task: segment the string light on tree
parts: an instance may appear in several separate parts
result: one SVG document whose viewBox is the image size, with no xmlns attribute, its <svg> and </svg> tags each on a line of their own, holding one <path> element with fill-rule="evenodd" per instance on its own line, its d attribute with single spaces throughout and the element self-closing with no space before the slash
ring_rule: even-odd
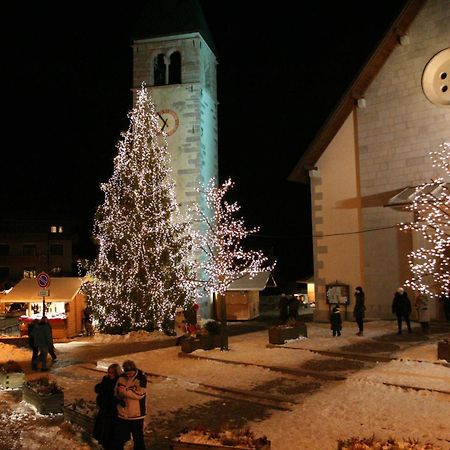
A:
<svg viewBox="0 0 450 450">
<path fill-rule="evenodd" d="M 261 251 L 247 250 L 243 248 L 243 240 L 254 233 L 258 232 L 259 228 L 247 229 L 243 219 L 234 217 L 241 207 L 235 202 L 230 204 L 224 197 L 234 184 L 230 178 L 217 188 L 214 178 L 210 179 L 203 193 L 207 208 L 201 208 L 199 204 L 194 204 L 194 220 L 201 223 L 200 230 L 193 232 L 195 245 L 200 256 L 198 260 L 199 273 L 203 275 L 202 281 L 204 289 L 223 294 L 232 282 L 248 274 L 252 276 L 263 271 L 271 271 L 273 267 Z"/>
<path fill-rule="evenodd" d="M 413 289 L 427 294 L 432 297 L 438 297 L 449 294 L 450 290 L 449 260 L 450 244 L 450 194 L 446 180 L 442 177 L 420 185 L 416 187 L 414 199 L 411 205 L 407 205 L 407 209 L 414 213 L 414 220 L 407 224 L 401 223 L 400 228 L 404 230 L 409 229 L 421 233 L 427 244 L 426 248 L 421 248 L 408 254 L 408 261 L 413 277 L 404 283 Z M 439 150 L 430 152 L 433 166 L 444 171 L 448 180 L 450 176 L 450 145 L 447 141 L 439 146 Z"/>
<path fill-rule="evenodd" d="M 99 244 L 99 254 L 90 271 L 89 296 L 92 309 L 101 329 L 108 332 L 121 332 L 139 329 L 171 329 L 176 307 L 193 303 L 195 296 L 195 287 L 191 271 L 193 270 L 191 233 L 188 223 L 179 215 L 171 173 L 165 136 L 161 134 L 155 108 L 146 88 L 142 86 L 138 92 L 136 105 L 129 115 L 130 123 L 128 131 L 123 133 L 117 146 L 118 152 L 114 160 L 113 173 L 109 181 L 101 185 L 105 198 L 103 203 L 97 210 L 94 227 L 94 234 Z"/>
</svg>

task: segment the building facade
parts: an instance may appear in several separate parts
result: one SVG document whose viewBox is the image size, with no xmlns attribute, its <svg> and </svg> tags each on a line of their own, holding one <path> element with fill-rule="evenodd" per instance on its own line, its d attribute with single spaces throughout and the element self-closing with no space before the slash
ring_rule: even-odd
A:
<svg viewBox="0 0 450 450">
<path fill-rule="evenodd" d="M 450 140 L 450 18 L 450 0 L 410 0 L 402 11 L 328 120 L 304 154 L 290 176 L 290 180 L 310 182 L 311 187 L 316 303 L 316 320 L 327 320 L 330 306 L 327 300 L 327 289 L 334 284 L 349 286 L 350 310 L 352 306 L 354 288 L 362 285 L 366 293 L 367 317 L 392 319 L 391 304 L 395 292 L 410 276 L 407 253 L 423 244 L 415 233 L 400 231 L 397 224 L 413 220 L 412 214 L 403 208 L 390 206 L 390 200 L 404 189 L 443 176 L 432 165 L 429 152 L 437 149 L 439 145 Z M 435 319 L 442 317 L 439 304 L 432 301 L 431 317 Z M 410 299 L 416 293 L 409 291 Z"/>
<path fill-rule="evenodd" d="M 47 272 L 52 276 L 68 276 L 72 274 L 73 263 L 72 258 L 72 251 L 73 237 L 70 224 L 65 221 L 48 219 L 13 218 L 13 219 L 0 221 L 0 288 L 6 288 L 17 283 L 21 278 L 33 278 L 41 271 Z"/>
</svg>

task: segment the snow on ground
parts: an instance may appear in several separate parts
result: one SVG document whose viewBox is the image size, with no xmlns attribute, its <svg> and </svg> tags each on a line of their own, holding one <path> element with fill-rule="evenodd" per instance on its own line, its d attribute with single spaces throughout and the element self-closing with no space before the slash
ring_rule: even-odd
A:
<svg viewBox="0 0 450 450">
<path fill-rule="evenodd" d="M 17 347 L 13 345 L 0 342 L 0 363 L 8 362 L 6 361 L 13 360 L 17 362 L 22 366 L 24 364 L 29 364 L 31 357 L 32 351 L 28 349 Z"/>
<path fill-rule="evenodd" d="M 156 331 L 151 333 L 146 331 L 141 330 L 128 333 L 124 335 L 97 334 L 87 339 L 95 343 L 131 342 L 146 341 L 161 340 L 165 340 L 169 337 L 162 332 Z"/>
<path fill-rule="evenodd" d="M 450 450 L 450 395 L 435 391 L 450 391 L 450 368 L 436 362 L 436 342 L 417 342 L 408 348 L 400 347 L 396 354 L 400 359 L 385 363 L 369 363 L 357 370 L 338 372 L 347 376 L 345 381 L 320 381 L 321 387 L 303 395 L 292 394 L 292 398 L 299 401 L 288 411 L 269 410 L 269 414 L 247 423 L 256 435 L 267 435 L 272 444 L 272 450 L 335 450 L 337 439 L 346 439 L 352 436 L 368 437 L 375 433 L 378 438 L 418 438 L 421 443 L 432 442 L 437 449 Z M 151 376 L 148 392 L 148 415 L 145 423 L 150 427 L 163 418 L 168 421 L 179 419 L 180 429 L 187 425 L 181 421 L 180 409 L 194 405 L 206 407 L 212 398 L 201 392 L 204 384 L 250 391 L 271 382 L 278 382 L 281 376 L 292 385 L 318 381 L 310 377 L 287 375 L 254 365 L 226 364 L 216 361 L 178 357 L 179 347 L 161 349 L 101 360 L 100 365 L 104 367 L 113 362 L 121 363 L 128 358 L 134 360 L 140 368 L 155 376 Z M 370 338 L 395 332 L 395 322 L 379 322 L 367 323 L 364 338 L 356 337 L 354 324 L 344 324 L 344 335 L 333 339 L 327 324 L 308 323 L 308 337 L 290 342 L 285 345 L 293 348 L 267 348 L 267 330 L 230 337 L 230 352 L 222 352 L 218 350 L 193 352 L 196 356 L 296 369 L 312 362 L 325 363 L 329 358 L 310 350 L 337 350 L 341 347 L 363 342 Z M 34 414 L 24 402 L 12 402 L 10 391 L 0 391 L 0 410 L 5 412 L 0 413 L 0 429 L 14 429 L 22 445 L 7 449 L 79 450 L 96 447 L 84 443 L 81 434 L 73 434 L 66 424 L 62 427 L 54 424 L 51 419 Z M 95 399 L 93 388 L 104 374 L 79 364 L 51 371 L 49 375 L 64 387 L 66 403 L 78 398 Z M 0 361 L 8 359 L 14 350 L 0 343 Z M 97 342 L 120 341 L 131 338 L 96 335 Z M 415 387 L 429 390 L 404 389 L 383 383 Z M 29 351 L 18 349 L 17 357 L 25 355 L 29 360 Z"/>
</svg>

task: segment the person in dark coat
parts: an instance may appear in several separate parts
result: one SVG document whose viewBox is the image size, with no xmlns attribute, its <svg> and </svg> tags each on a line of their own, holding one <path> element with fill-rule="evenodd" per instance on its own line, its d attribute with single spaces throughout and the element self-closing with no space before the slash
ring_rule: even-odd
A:
<svg viewBox="0 0 450 450">
<path fill-rule="evenodd" d="M 52 328 L 48 319 L 45 315 L 44 317 L 40 320 L 47 325 L 50 331 L 51 341 L 51 345 L 48 352 L 50 355 L 53 362 L 55 362 L 57 359 L 56 353 L 54 345 L 53 340 Z"/>
<path fill-rule="evenodd" d="M 288 296 L 284 293 L 282 293 L 280 297 L 278 306 L 279 310 L 279 319 L 281 323 L 286 323 L 289 313 L 288 309 L 289 305 L 289 300 Z"/>
<path fill-rule="evenodd" d="M 440 299 L 443 304 L 443 306 L 445 317 L 448 322 L 450 322 L 450 296 L 448 295 L 442 295 Z"/>
<path fill-rule="evenodd" d="M 289 319 L 297 320 L 298 318 L 298 312 L 300 303 L 294 295 L 289 296 L 288 305 L 288 309 Z"/>
<path fill-rule="evenodd" d="M 333 336 L 341 336 L 342 325 L 342 321 L 341 312 L 339 305 L 335 305 L 332 310 L 330 317 L 331 329 L 333 333 Z"/>
<path fill-rule="evenodd" d="M 115 389 L 117 381 L 122 374 L 121 368 L 119 364 L 111 364 L 108 368 L 107 374 L 102 379 L 100 383 L 96 384 L 94 389 L 97 394 L 96 402 L 98 407 L 98 413 L 95 420 L 93 432 L 93 437 L 102 445 L 104 449 L 109 450 L 114 448 L 114 432 L 117 421 L 117 398 L 115 395 Z"/>
<path fill-rule="evenodd" d="M 392 312 L 396 315 L 397 319 L 398 329 L 398 335 L 402 334 L 402 319 L 404 319 L 407 325 L 408 333 L 412 333 L 410 322 L 410 315 L 412 310 L 411 303 L 408 296 L 403 287 L 400 287 L 396 292 L 393 300 L 392 307 Z"/>
<path fill-rule="evenodd" d="M 32 350 L 32 355 L 31 364 L 32 370 L 37 370 L 37 362 L 38 358 L 39 350 L 37 346 L 34 342 L 34 337 L 32 332 L 34 327 L 38 325 L 39 324 L 39 320 L 38 319 L 34 319 L 33 321 L 28 324 L 28 341 L 29 345 Z"/>
<path fill-rule="evenodd" d="M 35 325 L 32 330 L 31 335 L 33 339 L 34 345 L 38 347 L 39 353 L 36 359 L 32 362 L 33 366 L 37 368 L 39 362 L 41 362 L 41 371 L 47 371 L 46 363 L 49 350 L 52 345 L 51 331 L 47 324 L 41 319 L 38 324 Z"/>
<path fill-rule="evenodd" d="M 359 336 L 363 336 L 364 327 L 365 307 L 365 295 L 361 286 L 357 286 L 355 290 L 355 304 L 353 312 L 354 318 L 358 325 L 359 330 L 357 334 Z"/>
</svg>

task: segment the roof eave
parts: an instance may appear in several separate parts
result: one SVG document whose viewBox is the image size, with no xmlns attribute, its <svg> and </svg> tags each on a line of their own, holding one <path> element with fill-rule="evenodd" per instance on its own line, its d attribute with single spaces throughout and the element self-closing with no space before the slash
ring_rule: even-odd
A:
<svg viewBox="0 0 450 450">
<path fill-rule="evenodd" d="M 325 150 L 355 107 L 356 101 L 362 97 L 396 46 L 399 45 L 399 36 L 404 34 L 427 0 L 409 0 L 403 9 L 394 21 L 368 60 L 364 65 L 348 88 L 335 108 L 324 123 L 288 177 L 288 181 L 300 182 L 305 184 L 309 183 L 309 170 L 314 167 L 316 163 Z"/>
</svg>

